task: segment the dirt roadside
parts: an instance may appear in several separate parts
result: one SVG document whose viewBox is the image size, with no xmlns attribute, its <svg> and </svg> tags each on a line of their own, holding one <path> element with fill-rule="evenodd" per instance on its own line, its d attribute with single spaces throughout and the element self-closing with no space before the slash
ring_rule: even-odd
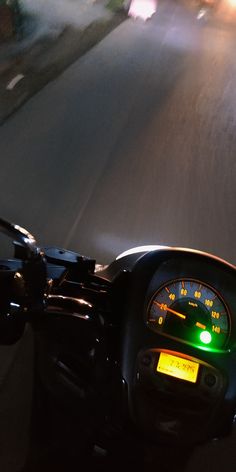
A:
<svg viewBox="0 0 236 472">
<path fill-rule="evenodd" d="M 49 82 L 55 78 L 72 63 L 84 54 L 127 18 L 126 11 L 120 11 L 112 14 L 110 17 L 94 21 L 84 29 L 77 29 L 67 26 L 57 38 L 45 37 L 38 40 L 33 45 L 14 55 L 9 57 L 0 63 L 0 125 L 25 102 L 42 88 Z"/>
</svg>

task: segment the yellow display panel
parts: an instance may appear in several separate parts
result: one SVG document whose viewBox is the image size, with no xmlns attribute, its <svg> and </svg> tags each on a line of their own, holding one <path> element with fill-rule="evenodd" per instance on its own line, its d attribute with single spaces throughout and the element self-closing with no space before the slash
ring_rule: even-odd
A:
<svg viewBox="0 0 236 472">
<path fill-rule="evenodd" d="M 161 351 L 157 367 L 157 371 L 173 377 L 191 382 L 196 384 L 199 367 L 199 364 L 190 360 L 162 352 Z"/>
</svg>

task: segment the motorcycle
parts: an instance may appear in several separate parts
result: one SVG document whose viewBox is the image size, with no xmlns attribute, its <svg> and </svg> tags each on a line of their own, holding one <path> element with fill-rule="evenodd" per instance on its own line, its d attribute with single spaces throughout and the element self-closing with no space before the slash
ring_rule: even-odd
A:
<svg viewBox="0 0 236 472">
<path fill-rule="evenodd" d="M 14 257 L 0 260 L 0 328 L 1 356 L 5 355 L 0 371 L 0 452 L 1 472 L 21 471 L 25 472 L 77 470 L 84 463 L 88 470 L 118 470 L 122 467 L 135 467 L 140 471 L 155 466 L 160 472 L 173 470 L 183 471 L 196 445 L 229 435 L 232 429 L 236 406 L 236 326 L 235 319 L 236 297 L 236 267 L 220 258 L 200 251 L 166 246 L 145 246 L 127 251 L 107 266 L 97 265 L 95 260 L 67 250 L 55 247 L 38 248 L 34 237 L 27 230 L 0 219 L 0 231 L 13 240 Z"/>
</svg>

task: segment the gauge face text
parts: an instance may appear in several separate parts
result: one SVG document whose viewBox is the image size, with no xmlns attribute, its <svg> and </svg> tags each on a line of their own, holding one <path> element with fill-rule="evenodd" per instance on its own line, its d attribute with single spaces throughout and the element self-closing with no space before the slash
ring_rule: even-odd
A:
<svg viewBox="0 0 236 472">
<path fill-rule="evenodd" d="M 151 329 L 164 335 L 201 347 L 207 347 L 210 349 L 223 349 L 229 336 L 230 327 L 228 311 L 224 302 L 214 289 L 198 281 L 187 279 L 172 281 L 158 290 L 152 299 L 148 311 L 148 324 Z"/>
</svg>

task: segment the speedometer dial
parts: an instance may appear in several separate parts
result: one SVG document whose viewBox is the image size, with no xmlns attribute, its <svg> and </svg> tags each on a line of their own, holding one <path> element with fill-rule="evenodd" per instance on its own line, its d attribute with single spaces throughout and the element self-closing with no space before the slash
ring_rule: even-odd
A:
<svg viewBox="0 0 236 472">
<path fill-rule="evenodd" d="M 190 344 L 211 349 L 222 349 L 224 348 L 230 332 L 230 320 L 228 310 L 224 301 L 214 289 L 198 281 L 189 279 L 182 279 L 169 282 L 167 285 L 161 287 L 154 295 L 149 305 L 148 312 L 148 324 L 150 328 L 159 333 Z"/>
</svg>

